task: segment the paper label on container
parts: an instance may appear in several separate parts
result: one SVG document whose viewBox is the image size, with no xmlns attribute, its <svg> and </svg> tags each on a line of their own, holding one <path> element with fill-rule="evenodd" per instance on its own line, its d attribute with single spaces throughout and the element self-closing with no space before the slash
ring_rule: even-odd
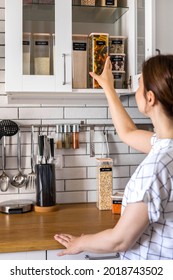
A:
<svg viewBox="0 0 173 280">
<path fill-rule="evenodd" d="M 104 168 L 100 168 L 100 172 L 105 172 L 112 171 L 112 167 L 102 167 Z"/>
<path fill-rule="evenodd" d="M 114 5 L 114 0 L 106 0 L 105 3 L 106 1 L 106 5 Z"/>
<path fill-rule="evenodd" d="M 78 42 L 74 42 L 73 45 L 73 50 L 76 51 L 86 51 L 86 43 Z"/>
<path fill-rule="evenodd" d="M 35 41 L 35 45 L 38 45 L 41 46 L 39 45 L 43 46 L 47 46 L 49 44 L 48 41 Z"/>
<path fill-rule="evenodd" d="M 23 45 L 30 45 L 30 41 L 23 41 Z"/>
<path fill-rule="evenodd" d="M 106 45 L 106 41 L 98 41 L 100 40 L 96 41 L 96 44 L 99 45 Z"/>
<path fill-rule="evenodd" d="M 112 56 L 111 59 L 112 62 L 121 61 L 125 60 L 124 59 L 124 57 L 122 56 Z"/>
<path fill-rule="evenodd" d="M 115 39 L 110 42 L 114 45 L 115 44 L 121 44 L 119 45 L 123 44 L 123 40 L 121 39 Z"/>
</svg>

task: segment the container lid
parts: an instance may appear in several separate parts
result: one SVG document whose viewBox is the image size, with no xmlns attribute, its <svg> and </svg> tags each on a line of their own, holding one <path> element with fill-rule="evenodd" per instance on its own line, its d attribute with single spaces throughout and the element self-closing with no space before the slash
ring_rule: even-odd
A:
<svg viewBox="0 0 173 280">
<path fill-rule="evenodd" d="M 102 162 L 109 162 L 107 161 L 112 162 L 113 162 L 113 159 L 111 158 L 96 158 L 97 161 Z"/>
<path fill-rule="evenodd" d="M 92 33 L 88 36 L 101 35 L 99 36 L 104 35 L 109 36 L 109 33 Z"/>
<path fill-rule="evenodd" d="M 120 200 L 122 200 L 123 199 L 124 191 L 118 191 L 110 197 L 113 199 Z"/>
</svg>

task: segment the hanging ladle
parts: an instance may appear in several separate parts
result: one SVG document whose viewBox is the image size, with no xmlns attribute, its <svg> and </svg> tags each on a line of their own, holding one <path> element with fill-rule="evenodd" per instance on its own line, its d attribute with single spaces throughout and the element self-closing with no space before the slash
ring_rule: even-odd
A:
<svg viewBox="0 0 173 280">
<path fill-rule="evenodd" d="M 2 174 L 0 176 L 0 188 L 2 192 L 4 192 L 8 190 L 10 181 L 10 177 L 6 174 L 5 169 L 5 164 L 6 152 L 5 137 L 4 135 L 2 142 Z"/>
<path fill-rule="evenodd" d="M 15 187 L 20 188 L 24 186 L 26 186 L 28 180 L 27 175 L 23 174 L 21 170 L 21 134 L 19 129 L 18 133 L 18 137 L 17 152 L 17 157 L 18 167 L 18 171 L 17 175 L 13 176 L 12 180 L 11 181 L 11 185 L 13 185 Z"/>
</svg>

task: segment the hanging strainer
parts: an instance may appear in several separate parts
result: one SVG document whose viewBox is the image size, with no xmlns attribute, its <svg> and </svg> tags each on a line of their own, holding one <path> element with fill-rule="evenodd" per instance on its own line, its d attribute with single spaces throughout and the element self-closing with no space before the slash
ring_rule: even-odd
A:
<svg viewBox="0 0 173 280">
<path fill-rule="evenodd" d="M 18 131 L 19 128 L 17 124 L 14 122 L 10 120 L 6 119 L 7 120 L 2 120 L 0 123 L 0 139 L 4 136 L 11 136 L 15 135 Z"/>
</svg>

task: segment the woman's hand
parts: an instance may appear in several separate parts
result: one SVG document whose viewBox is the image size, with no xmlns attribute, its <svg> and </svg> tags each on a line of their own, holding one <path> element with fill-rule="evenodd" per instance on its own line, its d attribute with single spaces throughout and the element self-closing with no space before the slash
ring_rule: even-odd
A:
<svg viewBox="0 0 173 280">
<path fill-rule="evenodd" d="M 89 74 L 96 80 L 103 89 L 108 88 L 110 88 L 114 90 L 114 83 L 112 71 L 112 64 L 110 60 L 110 57 L 107 57 L 102 74 L 100 75 L 95 74 L 94 72 L 90 72 Z"/>
<path fill-rule="evenodd" d="M 59 254 L 58 252 L 58 256 L 69 255 L 77 254 L 83 251 L 82 250 L 80 247 L 81 242 L 81 237 L 76 237 L 69 234 L 56 234 L 54 237 L 54 239 L 64 246 L 67 249 L 62 250 Z"/>
</svg>

